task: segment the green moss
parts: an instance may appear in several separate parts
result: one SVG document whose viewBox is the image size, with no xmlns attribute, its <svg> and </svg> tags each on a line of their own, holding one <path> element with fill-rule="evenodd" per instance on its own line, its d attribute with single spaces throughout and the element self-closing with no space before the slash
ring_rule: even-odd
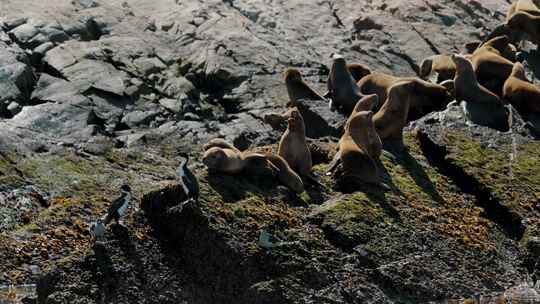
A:
<svg viewBox="0 0 540 304">
<path fill-rule="evenodd" d="M 475 178 L 491 191 L 490 192 L 502 202 L 522 214 L 529 212 L 534 208 L 534 203 L 539 201 L 540 194 L 540 171 L 538 167 L 540 160 L 540 143 L 534 142 L 519 144 L 514 148 L 509 144 L 499 146 L 495 149 L 483 146 L 478 142 L 461 133 L 453 132 L 445 135 L 445 142 L 450 149 L 449 160 L 462 168 L 467 173 Z M 512 159 L 512 153 L 516 153 Z"/>
</svg>

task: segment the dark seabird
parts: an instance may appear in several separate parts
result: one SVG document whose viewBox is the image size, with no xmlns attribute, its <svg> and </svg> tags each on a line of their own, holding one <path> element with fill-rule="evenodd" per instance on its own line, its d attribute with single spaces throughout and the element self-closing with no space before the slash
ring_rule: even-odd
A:
<svg viewBox="0 0 540 304">
<path fill-rule="evenodd" d="M 119 223 L 120 219 L 125 213 L 129 205 L 131 198 L 131 188 L 127 185 L 122 185 L 120 189 L 121 189 L 121 194 L 111 205 L 108 210 L 108 214 L 106 216 L 103 220 L 103 224 L 106 226 L 114 219 L 116 223 Z"/>
<path fill-rule="evenodd" d="M 188 160 L 189 162 L 189 157 L 187 153 L 180 153 L 180 156 L 183 158 L 177 170 L 177 173 L 187 198 L 182 204 L 182 206 L 190 202 L 197 201 L 199 196 L 199 188 L 198 181 L 196 177 L 187 166 Z"/>
</svg>

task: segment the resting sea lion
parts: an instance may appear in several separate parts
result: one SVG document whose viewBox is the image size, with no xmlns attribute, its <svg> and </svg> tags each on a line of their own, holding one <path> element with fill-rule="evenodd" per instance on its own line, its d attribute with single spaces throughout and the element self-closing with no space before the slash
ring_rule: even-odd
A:
<svg viewBox="0 0 540 304">
<path fill-rule="evenodd" d="M 276 171 L 279 181 L 286 186 L 297 193 L 302 193 L 304 189 L 301 178 L 290 168 L 284 159 L 277 155 L 269 153 L 259 153 L 248 151 L 242 152 L 231 144 L 221 139 L 214 139 L 204 146 L 205 151 L 203 156 L 202 161 L 210 170 L 230 174 L 237 174 L 254 166 L 262 166 L 267 165 Z"/>
<path fill-rule="evenodd" d="M 514 64 L 509 60 L 502 56 L 502 54 L 512 52 L 508 50 L 509 46 L 509 41 L 507 36 L 501 36 L 492 39 L 477 49 L 472 55 L 470 59 L 477 77 L 478 81 L 488 87 L 495 92 L 500 94 L 502 91 L 502 86 L 511 73 Z"/>
<path fill-rule="evenodd" d="M 514 13 L 507 22 L 508 27 L 513 30 L 518 32 L 527 34 L 532 42 L 536 44 L 536 45 L 540 45 L 540 16 L 533 15 L 527 12 L 519 11 Z"/>
<path fill-rule="evenodd" d="M 519 111 L 524 114 L 536 113 L 540 113 L 540 89 L 536 86 L 528 81 L 526 77 L 524 68 L 521 63 L 517 62 L 514 65 L 511 75 L 504 84 L 503 93 L 503 97 L 508 101 Z"/>
<path fill-rule="evenodd" d="M 443 109 L 449 101 L 449 97 L 446 87 L 428 82 L 416 77 L 398 77 L 379 72 L 374 72 L 366 76 L 357 83 L 361 90 L 362 94 L 376 94 L 381 102 L 379 103 L 379 107 L 373 108 L 377 110 L 387 98 L 387 93 L 390 87 L 399 82 L 404 81 L 411 81 L 415 82 L 414 91 L 411 92 L 414 96 L 411 101 L 410 109 L 409 113 L 408 120 L 414 120 L 434 110 Z"/>
<path fill-rule="evenodd" d="M 511 5 L 507 13 L 506 18 L 507 23 L 516 12 L 524 12 L 528 13 L 532 15 L 540 15 L 540 10 L 536 4 L 531 0 L 518 0 Z"/>
</svg>

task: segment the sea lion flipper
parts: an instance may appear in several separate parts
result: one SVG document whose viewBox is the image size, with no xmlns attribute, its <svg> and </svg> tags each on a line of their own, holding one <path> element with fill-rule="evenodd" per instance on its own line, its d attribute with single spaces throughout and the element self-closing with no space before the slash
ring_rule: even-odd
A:
<svg viewBox="0 0 540 304">
<path fill-rule="evenodd" d="M 340 150 L 335 155 L 328 169 L 326 174 L 329 175 L 333 174 L 334 172 L 341 162 Z"/>
</svg>

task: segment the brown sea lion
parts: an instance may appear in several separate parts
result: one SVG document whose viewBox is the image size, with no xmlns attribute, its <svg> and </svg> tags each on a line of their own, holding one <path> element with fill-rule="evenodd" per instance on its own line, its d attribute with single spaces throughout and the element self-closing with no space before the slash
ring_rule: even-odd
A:
<svg viewBox="0 0 540 304">
<path fill-rule="evenodd" d="M 506 18 L 507 23 L 516 12 L 524 12 L 528 13 L 532 15 L 540 15 L 540 10 L 536 4 L 531 0 L 518 0 L 511 5 L 507 13 Z"/>
<path fill-rule="evenodd" d="M 288 68 L 284 74 L 284 78 L 290 102 L 293 106 L 299 102 L 303 100 L 321 100 L 325 101 L 326 99 L 313 89 L 306 83 L 304 81 L 300 72 L 296 69 L 292 68 Z"/>
<path fill-rule="evenodd" d="M 356 82 L 357 82 L 365 76 L 371 74 L 371 69 L 366 65 L 359 63 L 352 63 L 347 65 L 347 67 L 352 76 Z"/>
<path fill-rule="evenodd" d="M 222 139 L 213 139 L 204 146 L 205 151 L 203 156 L 202 161 L 210 170 L 222 173 L 231 174 L 237 174 L 254 166 L 262 166 L 267 165 L 276 171 L 279 181 L 292 190 L 297 193 L 303 193 L 304 187 L 301 178 L 290 168 L 285 160 L 279 156 L 271 153 L 260 153 L 249 151 L 242 152 L 231 144 Z"/>
<path fill-rule="evenodd" d="M 454 80 L 454 87 L 457 100 L 460 101 L 465 100 L 465 101 L 481 103 L 489 103 L 502 104 L 502 102 L 497 95 L 491 92 L 478 83 L 471 61 L 461 55 L 452 55 L 451 58 L 456 66 L 456 74 Z"/>
<path fill-rule="evenodd" d="M 357 102 L 357 103 L 353 109 L 344 127 L 345 128 L 347 128 L 348 124 L 349 124 L 352 117 L 357 113 L 364 111 L 372 111 L 374 107 L 376 107 L 378 103 L 379 100 L 376 94 L 371 94 L 365 96 Z"/>
<path fill-rule="evenodd" d="M 282 136 L 278 148 L 278 155 L 285 159 L 291 168 L 297 172 L 302 177 L 312 177 L 312 163 L 311 154 L 306 140 L 305 131 L 305 125 L 302 117 L 300 113 L 297 109 L 292 109 L 290 116 L 287 121 L 288 125 L 287 129 Z"/>
<path fill-rule="evenodd" d="M 514 64 L 514 66 L 511 75 L 504 84 L 503 93 L 503 98 L 510 102 L 517 110 L 524 114 L 535 113 L 540 113 L 540 89 L 529 81 L 526 77 L 524 66 L 518 62 Z"/>
<path fill-rule="evenodd" d="M 414 95 L 411 102 L 408 120 L 414 120 L 432 111 L 443 109 L 450 100 L 447 90 L 444 86 L 428 82 L 416 77 L 398 77 L 379 72 L 373 72 L 365 77 L 357 83 L 361 90 L 362 94 L 376 94 L 379 99 L 379 106 L 374 108 L 374 110 L 378 110 L 382 104 L 387 98 L 387 93 L 390 87 L 399 82 L 404 81 L 411 81 L 415 82 L 414 91 L 410 93 Z"/>
<path fill-rule="evenodd" d="M 494 92 L 501 94 L 504 83 L 511 73 L 514 64 L 509 60 L 502 56 L 502 54 L 512 52 L 508 50 L 509 46 L 509 41 L 507 36 L 500 36 L 490 40 L 476 50 L 472 55 L 470 59 L 479 82 Z"/>
<path fill-rule="evenodd" d="M 410 106 L 414 97 L 412 91 L 413 93 L 417 84 L 415 81 L 408 80 L 410 81 L 402 81 L 395 84 L 388 89 L 388 96 L 380 110 L 374 115 L 373 120 L 380 138 L 383 142 L 396 143 L 400 149 L 404 147 L 403 138 L 403 129 L 407 123 L 407 119 Z"/>
<path fill-rule="evenodd" d="M 470 120 L 479 125 L 487 126 L 502 131 L 507 130 L 508 126 L 508 114 L 503 102 L 499 97 L 478 83 L 472 64 L 468 59 L 460 55 L 452 55 L 452 59 L 457 66 L 456 75 L 454 81 L 454 89 L 457 102 L 461 102 L 465 113 Z"/>
<path fill-rule="evenodd" d="M 369 154 L 367 150 L 372 143 L 374 137 L 378 138 L 373 122 L 373 113 L 370 111 L 362 111 L 354 114 L 351 118 L 339 143 L 339 150 L 329 170 L 329 174 L 333 173 L 337 177 L 351 177 L 367 183 L 377 183 L 381 181 L 378 173 L 378 169 L 375 160 Z"/>
<path fill-rule="evenodd" d="M 540 16 L 533 15 L 527 12 L 523 11 L 519 11 L 514 13 L 507 22 L 508 27 L 513 30 L 518 32 L 527 34 L 530 40 L 537 45 L 540 45 Z"/>
<path fill-rule="evenodd" d="M 433 73 L 437 73 L 437 78 L 436 82 L 439 83 L 449 79 L 453 79 L 455 75 L 455 66 L 449 55 L 440 54 L 431 56 L 423 60 L 420 67 L 420 77 L 425 80 L 429 78 Z"/>
<path fill-rule="evenodd" d="M 330 108 L 340 110 L 344 113 L 350 113 L 356 104 L 357 101 L 365 96 L 361 93 L 355 80 L 348 69 L 344 57 L 338 54 L 333 54 L 333 62 L 327 82 L 328 91 L 327 95 L 331 98 L 330 104 Z"/>
</svg>

